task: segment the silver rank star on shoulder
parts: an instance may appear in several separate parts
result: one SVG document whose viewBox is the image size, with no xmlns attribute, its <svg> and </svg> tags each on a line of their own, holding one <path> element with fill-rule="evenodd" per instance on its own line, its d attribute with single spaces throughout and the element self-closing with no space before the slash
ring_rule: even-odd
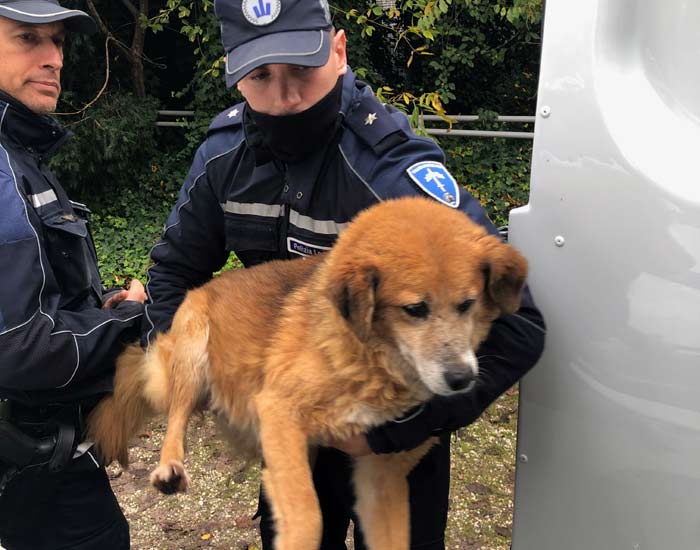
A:
<svg viewBox="0 0 700 550">
<path fill-rule="evenodd" d="M 234 109 L 227 114 L 228 118 L 232 118 L 238 115 L 239 111 L 238 109 Z"/>
<path fill-rule="evenodd" d="M 369 113 L 364 122 L 365 125 L 371 125 L 377 120 L 377 116 L 376 113 Z"/>
</svg>

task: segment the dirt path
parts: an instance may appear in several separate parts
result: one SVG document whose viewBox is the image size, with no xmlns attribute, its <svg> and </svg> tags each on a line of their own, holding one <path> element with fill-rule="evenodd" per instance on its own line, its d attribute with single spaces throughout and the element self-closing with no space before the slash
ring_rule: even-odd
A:
<svg viewBox="0 0 700 550">
<path fill-rule="evenodd" d="M 187 466 L 193 482 L 187 494 L 167 497 L 148 486 L 148 475 L 156 464 L 164 426 L 161 418 L 152 422 L 131 450 L 131 469 L 125 473 L 116 465 L 110 466 L 109 471 L 113 486 L 131 526 L 133 550 L 186 550 L 202 548 L 228 550 L 260 550 L 257 523 L 251 519 L 256 509 L 259 484 L 257 464 L 250 467 L 230 456 L 224 443 L 215 437 L 213 420 L 207 415 L 193 419 L 189 430 Z M 453 465 L 449 523 L 447 533 L 447 550 L 507 550 L 510 544 L 512 517 L 512 498 L 514 475 L 515 437 L 517 420 L 517 392 L 511 392 L 500 399 L 472 426 L 455 434 L 452 444 Z"/>
</svg>

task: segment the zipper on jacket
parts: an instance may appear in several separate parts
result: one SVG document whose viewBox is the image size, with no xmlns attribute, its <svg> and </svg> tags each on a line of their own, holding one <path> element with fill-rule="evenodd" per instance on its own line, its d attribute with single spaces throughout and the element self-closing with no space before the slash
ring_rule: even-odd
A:
<svg viewBox="0 0 700 550">
<path fill-rule="evenodd" d="M 287 241 L 289 225 L 289 220 L 290 202 L 288 198 L 291 191 L 289 186 L 287 164 L 288 163 L 282 162 L 283 172 L 283 176 L 282 180 L 283 186 L 283 199 L 282 201 L 283 211 L 280 222 L 279 231 L 279 244 L 278 242 L 279 256 L 282 259 L 288 259 L 291 257 L 288 250 Z"/>
</svg>

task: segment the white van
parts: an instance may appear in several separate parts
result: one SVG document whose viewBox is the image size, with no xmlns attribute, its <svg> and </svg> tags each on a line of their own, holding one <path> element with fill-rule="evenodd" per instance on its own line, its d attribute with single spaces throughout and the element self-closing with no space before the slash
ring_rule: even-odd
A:
<svg viewBox="0 0 700 550">
<path fill-rule="evenodd" d="M 547 0 L 545 11 L 543 46 L 533 158 L 530 204 L 511 213 L 509 239 L 531 259 L 531 288 L 548 324 L 548 336 L 544 358 L 521 383 L 513 539 L 512 550 L 689 550 L 700 549 L 700 0 Z"/>
</svg>

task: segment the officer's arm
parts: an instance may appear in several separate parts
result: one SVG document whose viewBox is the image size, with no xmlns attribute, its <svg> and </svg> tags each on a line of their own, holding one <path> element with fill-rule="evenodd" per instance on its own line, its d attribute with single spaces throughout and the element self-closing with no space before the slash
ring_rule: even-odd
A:
<svg viewBox="0 0 700 550">
<path fill-rule="evenodd" d="M 0 202 L 0 270 L 3 275 L 3 282 L 0 286 L 0 387 L 15 390 L 43 390 L 68 387 L 79 381 L 102 374 L 113 367 L 113 360 L 122 348 L 121 339 L 130 328 L 139 324 L 144 306 L 137 302 L 125 302 L 106 312 L 97 307 L 79 311 L 59 310 L 60 291 L 36 229 L 30 224 L 23 200 L 17 191 L 11 175 L 0 171 L 0 187 L 10 191 Z"/>
<path fill-rule="evenodd" d="M 198 150 L 187 178 L 182 186 L 178 200 L 169 217 L 161 238 L 151 251 L 151 257 L 154 263 L 148 271 L 147 291 L 150 301 L 146 308 L 142 344 L 152 343 L 157 333 L 168 330 L 175 312 L 189 289 L 202 285 L 211 278 L 212 274 L 223 266 L 228 255 L 225 248 L 224 225 L 224 215 L 220 202 L 207 177 L 207 156 L 205 143 Z"/>
</svg>

